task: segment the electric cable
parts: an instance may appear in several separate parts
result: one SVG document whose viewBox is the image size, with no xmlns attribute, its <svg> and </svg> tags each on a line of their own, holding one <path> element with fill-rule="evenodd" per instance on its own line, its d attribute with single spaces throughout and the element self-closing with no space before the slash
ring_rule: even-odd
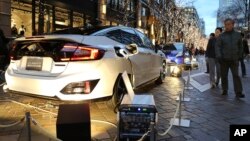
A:
<svg viewBox="0 0 250 141">
<path fill-rule="evenodd" d="M 91 120 L 91 122 L 102 123 L 110 125 L 114 127 L 114 128 L 118 128 L 116 127 L 118 126 L 113 123 L 107 121 L 99 120 L 93 120 L 95 119 Z"/>
<path fill-rule="evenodd" d="M 144 135 L 143 133 L 143 136 L 138 140 L 136 141 L 143 141 L 147 135 L 152 131 L 148 130 Z"/>
<path fill-rule="evenodd" d="M 24 116 L 23 118 L 22 118 L 19 120 L 15 122 L 9 124 L 3 125 L 0 124 L 0 128 L 5 128 L 14 126 L 19 124 L 23 122 L 25 118 Z"/>
<path fill-rule="evenodd" d="M 56 137 L 52 135 L 41 126 L 34 118 L 30 117 L 31 120 L 33 124 L 39 128 L 44 134 L 46 136 L 53 140 L 58 141 L 63 141 L 61 140 Z"/>
<path fill-rule="evenodd" d="M 18 102 L 14 100 L 9 100 L 12 102 L 23 106 L 28 107 L 42 111 L 46 113 L 47 113 L 57 116 L 57 114 L 43 109 L 27 104 L 23 104 L 25 103 Z"/>
<path fill-rule="evenodd" d="M 171 129 L 173 125 L 173 120 L 170 124 L 169 128 L 165 131 L 162 133 L 160 133 L 158 132 L 159 137 L 160 136 L 165 136 Z M 180 105 L 180 103 L 181 99 L 180 99 L 176 109 L 176 111 L 173 118 L 176 119 L 176 117 L 179 111 Z M 181 93 L 180 94 L 181 96 Z"/>
<path fill-rule="evenodd" d="M 18 102 L 14 100 L 10 100 L 8 99 L 6 100 L 0 100 L 0 102 L 12 102 L 26 107 L 30 107 L 36 110 L 39 110 L 44 112 L 47 113 L 57 116 L 57 114 L 49 111 L 45 110 L 42 109 L 28 104 L 23 104 L 25 103 Z M 106 121 L 100 120 L 98 120 L 92 119 L 91 122 L 100 123 L 111 125 L 112 127 L 117 128 L 117 124 L 116 126 L 114 123 Z M 21 121 L 22 121 L 26 118 L 22 118 L 20 121 L 16 122 L 11 124 L 12 125 L 0 125 L 0 127 L 4 127 L 17 125 L 17 124 L 21 123 Z M 42 128 L 35 119 L 31 117 L 32 121 L 33 124 L 38 125 L 38 127 L 44 131 L 46 131 L 45 133 L 47 133 L 47 131 L 46 130 L 42 129 Z M 48 135 L 53 139 L 51 135 L 49 133 Z M 58 138 L 57 140 L 59 141 Z"/>
</svg>

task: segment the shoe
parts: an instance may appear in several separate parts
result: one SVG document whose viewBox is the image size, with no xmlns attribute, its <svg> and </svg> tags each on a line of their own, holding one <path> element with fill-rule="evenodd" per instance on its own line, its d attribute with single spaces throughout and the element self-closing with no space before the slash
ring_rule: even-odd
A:
<svg viewBox="0 0 250 141">
<path fill-rule="evenodd" d="M 203 72 L 206 73 L 210 73 L 208 72 Z"/>
<path fill-rule="evenodd" d="M 227 95 L 228 94 L 227 91 L 223 91 L 221 95 Z"/>
<path fill-rule="evenodd" d="M 245 98 L 245 95 L 241 93 L 237 93 L 236 96 L 238 98 Z"/>
</svg>

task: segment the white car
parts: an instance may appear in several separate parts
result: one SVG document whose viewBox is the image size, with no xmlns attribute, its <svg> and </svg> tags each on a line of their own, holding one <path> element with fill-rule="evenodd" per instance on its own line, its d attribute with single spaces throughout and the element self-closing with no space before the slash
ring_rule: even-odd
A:
<svg viewBox="0 0 250 141">
<path fill-rule="evenodd" d="M 121 74 L 126 70 L 129 75 L 133 88 L 135 88 L 152 80 L 162 81 L 164 72 L 163 71 L 162 63 L 165 57 L 160 56 L 154 48 L 150 40 L 142 33 L 134 28 L 124 27 L 107 27 L 80 28 L 73 28 L 69 30 L 65 30 L 51 35 L 45 35 L 19 38 L 15 40 L 11 53 L 11 61 L 9 66 L 6 71 L 5 76 L 7 83 L 5 87 L 9 92 L 17 92 L 21 94 L 29 94 L 38 96 L 55 97 L 61 100 L 74 100 L 72 101 L 86 100 L 112 96 L 115 102 L 119 101 L 126 91 L 124 84 L 121 78 Z"/>
</svg>

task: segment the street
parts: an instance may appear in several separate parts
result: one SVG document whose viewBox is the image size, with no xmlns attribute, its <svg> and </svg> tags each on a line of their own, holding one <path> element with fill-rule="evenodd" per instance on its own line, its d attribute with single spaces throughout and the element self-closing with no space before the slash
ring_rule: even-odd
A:
<svg viewBox="0 0 250 141">
<path fill-rule="evenodd" d="M 209 75 L 204 73 L 206 68 L 204 66 L 204 58 L 200 57 L 200 69 L 190 71 L 190 85 L 188 85 L 194 89 L 184 89 L 184 83 L 188 76 L 189 72 L 187 71 L 183 72 L 183 78 L 179 78 L 167 76 L 164 81 L 164 83 L 158 86 L 154 84 L 150 84 L 136 91 L 137 94 L 144 93 L 153 94 L 156 103 L 159 116 L 157 127 L 159 133 L 163 132 L 169 127 L 170 119 L 173 118 L 178 102 L 176 99 L 180 93 L 184 90 L 185 96 L 192 100 L 182 103 L 182 119 L 186 119 L 190 120 L 190 127 L 185 127 L 173 126 L 167 135 L 163 136 L 158 136 L 157 140 L 162 141 L 166 140 L 171 141 L 225 141 L 229 140 L 229 124 L 250 124 L 250 97 L 249 95 L 250 89 L 248 84 L 250 80 L 249 76 L 242 78 L 243 85 L 246 98 L 242 99 L 236 99 L 234 93 L 231 74 L 229 76 L 229 94 L 226 96 L 222 96 L 220 88 L 210 89 L 209 80 Z M 25 112 L 30 112 L 32 119 L 37 122 L 38 125 L 31 123 L 32 134 L 31 139 L 35 141 L 40 141 L 53 140 L 52 137 L 56 137 L 56 127 L 57 113 L 59 105 L 70 102 L 55 101 L 13 94 L 3 94 L 1 86 L 0 99 L 0 125 L 6 125 L 12 123 L 21 119 L 25 116 Z M 93 140 L 109 141 L 114 140 L 117 134 L 116 128 L 109 124 L 96 121 L 95 120 L 107 121 L 116 124 L 116 115 L 113 111 L 113 108 L 106 99 L 99 100 L 87 101 L 90 105 L 91 119 L 91 135 Z M 24 120 L 21 123 L 12 127 L 0 128 L 0 141 L 27 141 L 27 128 Z M 250 74 L 250 62 L 246 62 L 247 74 Z"/>
</svg>

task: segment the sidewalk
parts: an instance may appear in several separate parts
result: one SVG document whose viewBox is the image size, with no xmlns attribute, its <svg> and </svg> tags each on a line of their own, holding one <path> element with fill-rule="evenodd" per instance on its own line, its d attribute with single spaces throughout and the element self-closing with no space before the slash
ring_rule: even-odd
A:
<svg viewBox="0 0 250 141">
<path fill-rule="evenodd" d="M 191 100 L 182 104 L 182 118 L 190 120 L 190 127 L 184 127 L 174 126 L 166 136 L 158 136 L 157 140 L 162 141 L 229 141 L 229 124 L 250 124 L 250 89 L 249 85 L 250 79 L 250 62 L 246 63 L 247 73 L 247 77 L 242 79 L 244 90 L 246 98 L 240 99 L 236 99 L 234 93 L 231 75 L 229 75 L 229 93 L 226 97 L 221 95 L 221 88 L 210 89 L 204 88 L 209 82 L 208 75 L 204 73 L 205 71 L 204 67 L 197 70 L 191 70 L 191 79 L 197 86 L 189 85 L 197 88 L 190 90 L 185 90 L 185 97 L 189 97 Z M 166 130 L 169 126 L 170 119 L 173 118 L 178 103 L 176 98 L 183 89 L 184 85 L 182 78 L 170 77 L 166 77 L 165 82 L 159 86 L 152 84 L 135 93 L 150 93 L 154 95 L 159 117 L 157 128 L 160 133 Z M 55 136 L 55 129 L 56 116 L 33 109 L 28 108 L 11 102 L 0 102 L 0 124 L 7 124 L 22 118 L 27 110 L 31 112 L 32 117 L 37 120 L 46 131 Z M 0 100 L 10 98 L 19 102 L 35 106 L 54 113 L 57 113 L 59 102 L 57 103 L 40 99 L 14 95 L 3 95 L 0 90 Z M 27 129 L 24 122 L 17 126 L 9 128 L 0 128 L 0 141 L 27 141 Z M 90 107 L 92 119 L 96 119 L 108 121 L 116 124 L 116 115 L 111 108 L 107 106 L 105 102 L 92 102 Z M 108 125 L 94 123 L 92 126 L 92 137 L 101 141 L 112 141 L 116 135 L 116 129 Z M 36 126 L 32 125 L 32 141 L 48 141 L 52 139 L 47 136 Z M 182 74 L 184 78 L 188 75 L 187 71 Z M 202 91 L 198 88 L 204 86 Z"/>
</svg>

